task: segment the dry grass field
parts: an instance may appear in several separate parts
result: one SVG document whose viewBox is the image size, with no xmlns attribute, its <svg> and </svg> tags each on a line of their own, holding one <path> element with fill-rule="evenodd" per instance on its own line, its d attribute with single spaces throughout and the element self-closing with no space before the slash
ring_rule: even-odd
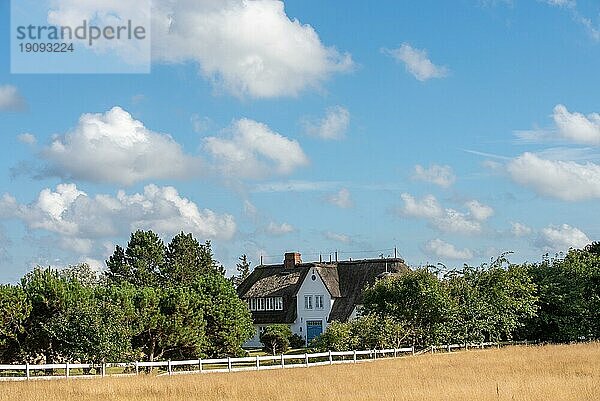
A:
<svg viewBox="0 0 600 401">
<path fill-rule="evenodd" d="M 429 355 L 391 359 L 353 365 L 339 365 L 281 370 L 160 377 L 109 378 L 93 380 L 62 380 L 46 382 L 0 382 L 0 400 L 23 401 L 43 400 L 47 401 L 62 400 L 84 401 L 89 400 L 123 400 L 127 401 L 154 400 L 243 400 L 254 401 L 277 400 L 472 400 L 525 400 L 600 401 L 600 344 L 580 344 L 565 346 L 518 347 Z"/>
</svg>

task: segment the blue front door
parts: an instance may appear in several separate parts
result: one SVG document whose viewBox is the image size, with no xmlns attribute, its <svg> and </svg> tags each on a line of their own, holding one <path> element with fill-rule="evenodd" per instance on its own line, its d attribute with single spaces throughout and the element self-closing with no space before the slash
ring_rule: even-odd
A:
<svg viewBox="0 0 600 401">
<path fill-rule="evenodd" d="M 322 334 L 323 330 L 322 320 L 318 320 L 310 321 L 310 320 L 306 322 L 307 344 L 313 339 L 317 337 Z"/>
</svg>

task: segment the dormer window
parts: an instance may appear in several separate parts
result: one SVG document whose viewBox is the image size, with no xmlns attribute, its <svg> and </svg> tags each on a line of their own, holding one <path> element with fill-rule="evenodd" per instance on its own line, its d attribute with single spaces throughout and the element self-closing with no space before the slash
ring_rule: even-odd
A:
<svg viewBox="0 0 600 401">
<path fill-rule="evenodd" d="M 283 297 L 265 297 L 263 298 L 251 298 L 247 299 L 248 306 L 251 311 L 271 311 L 276 310 L 278 311 L 283 310 Z"/>
</svg>

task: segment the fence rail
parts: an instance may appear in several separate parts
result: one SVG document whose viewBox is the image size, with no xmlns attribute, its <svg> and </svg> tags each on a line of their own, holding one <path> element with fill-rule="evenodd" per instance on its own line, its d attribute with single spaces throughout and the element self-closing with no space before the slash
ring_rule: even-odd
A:
<svg viewBox="0 0 600 401">
<path fill-rule="evenodd" d="M 396 358 L 407 354 L 412 355 L 440 352 L 450 352 L 454 350 L 509 345 L 528 345 L 532 342 L 492 342 L 442 345 L 428 347 L 418 351 L 413 347 L 372 350 L 332 351 L 316 353 L 292 354 L 285 354 L 270 356 L 232 357 L 217 359 L 198 359 L 171 361 L 139 362 L 90 364 L 74 363 L 48 364 L 6 364 L 0 365 L 0 381 L 19 380 L 43 380 L 77 378 L 93 378 L 109 376 L 131 376 L 156 369 L 159 375 L 168 375 L 210 373 L 276 369 L 363 362 L 384 358 Z"/>
</svg>

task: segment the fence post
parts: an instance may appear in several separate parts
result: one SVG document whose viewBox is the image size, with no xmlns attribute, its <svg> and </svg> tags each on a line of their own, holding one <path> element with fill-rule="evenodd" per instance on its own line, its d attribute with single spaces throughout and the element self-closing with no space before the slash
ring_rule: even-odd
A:
<svg viewBox="0 0 600 401">
<path fill-rule="evenodd" d="M 172 371 L 171 360 L 169 359 L 167 364 L 168 374 L 168 375 L 172 375 Z"/>
<path fill-rule="evenodd" d="M 527 339 L 525 339 L 524 344 L 526 347 L 528 344 L 528 343 Z"/>
<path fill-rule="evenodd" d="M 200 357 L 198 360 L 199 370 L 200 373 L 204 372 L 203 371 L 202 360 Z"/>
<path fill-rule="evenodd" d="M 305 364 L 307 368 L 309 365 L 309 360 L 308 353 L 305 353 Z"/>
<path fill-rule="evenodd" d="M 375 348 L 373 351 L 373 359 L 377 359 L 377 351 Z"/>
<path fill-rule="evenodd" d="M 258 355 L 256 355 L 256 370 L 259 370 L 260 368 L 260 360 Z"/>
<path fill-rule="evenodd" d="M 329 363 L 330 365 L 333 364 L 332 353 L 331 349 L 330 351 L 329 349 Z"/>
<path fill-rule="evenodd" d="M 66 362 L 65 367 L 65 376 L 68 380 L 69 376 L 69 364 L 70 363 Z"/>
<path fill-rule="evenodd" d="M 356 363 L 357 361 L 357 352 L 355 349 L 353 352 L 353 362 Z"/>
<path fill-rule="evenodd" d="M 135 361 L 135 372 L 136 376 L 139 375 L 139 368 L 138 361 Z"/>
<path fill-rule="evenodd" d="M 101 371 L 101 376 L 104 377 L 106 376 L 106 363 L 104 362 L 102 362 Z"/>
<path fill-rule="evenodd" d="M 435 353 L 434 352 L 434 347 L 432 344 L 431 349 L 431 354 Z"/>
<path fill-rule="evenodd" d="M 412 356 L 413 355 L 414 357 L 415 352 L 415 348 L 413 344 L 411 347 Z"/>
<path fill-rule="evenodd" d="M 451 351 L 451 349 L 450 344 L 447 344 L 447 352 L 450 353 Z"/>
<path fill-rule="evenodd" d="M 398 349 L 394 348 L 394 358 L 398 357 L 397 356 L 397 350 Z"/>
<path fill-rule="evenodd" d="M 26 379 L 29 380 L 30 378 L 30 367 L 28 362 L 26 362 L 26 369 L 25 367 L 26 375 Z"/>
</svg>

